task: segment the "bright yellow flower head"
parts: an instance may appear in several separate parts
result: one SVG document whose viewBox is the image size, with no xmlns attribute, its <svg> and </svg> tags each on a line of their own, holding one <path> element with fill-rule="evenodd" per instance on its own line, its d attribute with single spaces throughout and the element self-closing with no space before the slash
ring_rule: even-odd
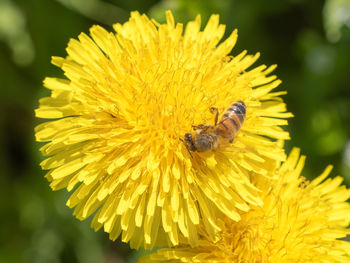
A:
<svg viewBox="0 0 350 263">
<path fill-rule="evenodd" d="M 325 180 L 331 170 L 330 166 L 317 178 L 311 182 L 300 176 L 301 171 L 304 165 L 305 158 L 303 155 L 299 160 L 299 149 L 294 149 L 287 160 L 278 171 L 278 180 L 270 186 L 263 196 L 264 205 L 250 210 L 242 215 L 242 219 L 238 222 L 227 219 L 222 222 L 223 230 L 219 235 L 219 241 L 214 243 L 204 234 L 199 242 L 199 246 L 194 248 L 185 245 L 172 249 L 162 249 L 140 260 L 144 262 L 200 262 L 273 263 L 321 262 L 350 262 L 350 242 L 338 240 L 347 236 L 350 232 L 347 227 L 350 222 L 350 204 L 346 201 L 350 196 L 350 190 L 340 185 L 342 181 L 341 177 Z"/>
<path fill-rule="evenodd" d="M 285 153 L 276 141 L 288 139 L 288 133 L 282 130 L 280 125 L 286 125 L 287 121 L 280 118 L 291 117 L 279 96 L 285 92 L 270 92 L 281 83 L 275 76 L 267 76 L 275 67 L 260 66 L 256 68 L 249 68 L 259 56 L 246 55 L 245 51 L 235 56 L 228 56 L 237 40 L 237 31 L 233 32 L 229 38 L 219 44 L 226 27 L 219 24 L 218 15 L 213 15 L 202 32 L 199 16 L 183 29 L 183 24 L 175 24 L 171 11 L 167 13 L 167 24 L 160 24 L 134 11 L 128 23 L 114 25 L 115 33 L 110 33 L 98 26 L 93 26 L 90 31 L 91 38 L 84 34 L 69 41 L 66 58 L 53 57 L 53 63 L 62 69 L 67 79 L 46 78 L 43 85 L 52 91 L 51 96 L 40 100 L 40 107 L 36 111 L 37 117 L 56 119 L 39 125 L 36 129 L 36 140 L 48 142 L 41 150 L 44 156 L 51 156 L 41 163 L 42 168 L 49 170 L 47 177 L 54 190 L 65 188 L 74 192 L 66 204 L 70 207 L 75 207 L 74 215 L 82 220 L 96 212 L 92 225 L 96 229 L 103 227 L 114 241 L 121 233 L 123 242 L 130 242 L 132 247 L 153 247 L 158 240 L 167 241 L 169 245 L 177 245 L 182 238 L 194 246 L 197 242 L 199 225 L 203 224 L 207 234 L 213 239 L 220 228 L 217 224 L 217 216 L 222 213 L 236 221 L 240 220 L 240 211 L 248 211 L 251 205 L 263 205 L 251 178 L 257 173 L 269 177 L 268 167 L 285 159 Z M 233 143 L 214 152 L 192 153 L 192 158 L 181 140 L 186 132 L 191 132 L 191 125 L 202 124 L 213 125 L 214 117 L 209 111 L 209 107 L 217 107 L 221 113 L 232 103 L 241 99 L 247 107 L 246 119 Z"/>
</svg>

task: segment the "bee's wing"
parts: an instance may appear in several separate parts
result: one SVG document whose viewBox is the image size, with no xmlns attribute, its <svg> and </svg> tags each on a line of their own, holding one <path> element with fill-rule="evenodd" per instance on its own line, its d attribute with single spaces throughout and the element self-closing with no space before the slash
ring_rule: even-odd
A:
<svg viewBox="0 0 350 263">
<path fill-rule="evenodd" d="M 242 126 L 245 119 L 246 115 L 245 113 L 237 113 L 236 115 L 240 123 L 240 126 Z"/>
</svg>

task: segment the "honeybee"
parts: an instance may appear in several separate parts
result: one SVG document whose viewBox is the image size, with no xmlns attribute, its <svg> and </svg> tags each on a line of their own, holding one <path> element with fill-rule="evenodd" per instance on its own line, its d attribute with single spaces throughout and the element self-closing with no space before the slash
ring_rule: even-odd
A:
<svg viewBox="0 0 350 263">
<path fill-rule="evenodd" d="M 208 151 L 213 151 L 217 150 L 222 143 L 226 141 L 227 142 L 232 143 L 236 135 L 242 126 L 245 119 L 246 113 L 246 104 L 242 101 L 237 101 L 230 105 L 221 118 L 219 122 L 218 121 L 219 112 L 217 108 L 213 107 L 210 108 L 210 112 L 215 113 L 215 126 L 201 124 L 192 126 L 194 133 L 185 133 L 184 137 L 185 138 L 181 139 L 184 143 L 192 158 L 191 151 L 203 152 Z"/>
</svg>

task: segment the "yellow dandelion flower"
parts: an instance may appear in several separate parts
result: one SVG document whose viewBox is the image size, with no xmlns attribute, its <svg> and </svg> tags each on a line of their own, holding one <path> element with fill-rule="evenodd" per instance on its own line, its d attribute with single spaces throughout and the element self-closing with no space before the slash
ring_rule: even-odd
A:
<svg viewBox="0 0 350 263">
<path fill-rule="evenodd" d="M 141 259 L 141 262 L 223 262 L 252 263 L 334 262 L 350 262 L 350 242 L 342 240 L 350 231 L 347 227 L 350 222 L 350 204 L 346 201 L 350 196 L 350 190 L 341 185 L 342 177 L 330 178 L 326 179 L 332 167 L 328 166 L 321 175 L 311 182 L 300 176 L 305 160 L 305 156 L 299 157 L 299 149 L 294 149 L 287 160 L 278 171 L 279 179 L 274 183 L 270 185 L 270 189 L 265 192 L 263 197 L 264 203 L 263 207 L 257 207 L 242 215 L 242 219 L 238 223 L 228 219 L 221 222 L 223 230 L 219 235 L 219 242 L 213 243 L 204 233 L 199 243 L 199 247 L 192 248 L 187 245 L 171 249 L 162 249 Z"/>
<path fill-rule="evenodd" d="M 52 63 L 62 69 L 67 79 L 46 78 L 43 85 L 52 91 L 51 96 L 40 100 L 40 105 L 36 112 L 36 117 L 54 119 L 36 127 L 36 140 L 48 143 L 41 148 L 42 155 L 49 157 L 41 163 L 43 169 L 50 170 L 46 176 L 54 190 L 65 188 L 73 192 L 67 203 L 68 207 L 75 207 L 74 215 L 82 220 L 95 213 L 92 225 L 96 230 L 103 227 L 113 240 L 121 235 L 124 242 L 130 242 L 132 247 L 153 247 L 158 240 L 166 241 L 170 245 L 177 245 L 181 236 L 194 246 L 197 242 L 199 225 L 203 224 L 208 235 L 213 239 L 220 228 L 216 222 L 217 214 L 222 213 L 236 221 L 240 220 L 239 211 L 247 211 L 250 205 L 263 205 L 257 189 L 249 179 L 256 173 L 269 177 L 267 167 L 285 159 L 284 150 L 277 144 L 278 140 L 288 139 L 289 135 L 279 126 L 288 124 L 284 118 L 291 116 L 280 97 L 285 92 L 270 92 L 281 83 L 275 76 L 268 76 L 275 66 L 250 68 L 260 55 L 246 55 L 245 51 L 235 56 L 228 56 L 237 39 L 237 31 L 219 44 L 225 30 L 217 15 L 213 15 L 202 32 L 200 17 L 188 23 L 184 31 L 182 24 L 175 24 L 172 14 L 168 10 L 166 24 L 160 24 L 137 12 L 132 12 L 129 22 L 114 25 L 115 33 L 111 33 L 98 26 L 90 28 L 90 37 L 83 33 L 79 35 L 78 40 L 72 39 L 67 46 L 67 58 L 53 57 Z M 213 125 L 214 117 L 208 108 L 216 107 L 222 112 L 234 101 L 243 101 L 246 106 L 246 118 L 233 143 L 219 150 L 190 154 L 181 139 L 186 132 L 191 132 L 191 125 L 202 124 Z"/>
</svg>

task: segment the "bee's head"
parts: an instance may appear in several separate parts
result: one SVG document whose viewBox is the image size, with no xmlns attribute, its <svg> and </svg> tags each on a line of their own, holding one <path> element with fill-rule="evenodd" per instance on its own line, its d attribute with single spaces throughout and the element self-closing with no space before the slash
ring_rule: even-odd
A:
<svg viewBox="0 0 350 263">
<path fill-rule="evenodd" d="M 196 149 L 196 148 L 193 141 L 193 137 L 191 133 L 186 133 L 184 136 L 184 142 L 187 148 L 191 151 L 195 151 Z"/>
<path fill-rule="evenodd" d="M 184 136 L 184 141 L 188 143 L 191 142 L 192 142 L 192 134 L 190 133 L 186 133 Z"/>
</svg>

